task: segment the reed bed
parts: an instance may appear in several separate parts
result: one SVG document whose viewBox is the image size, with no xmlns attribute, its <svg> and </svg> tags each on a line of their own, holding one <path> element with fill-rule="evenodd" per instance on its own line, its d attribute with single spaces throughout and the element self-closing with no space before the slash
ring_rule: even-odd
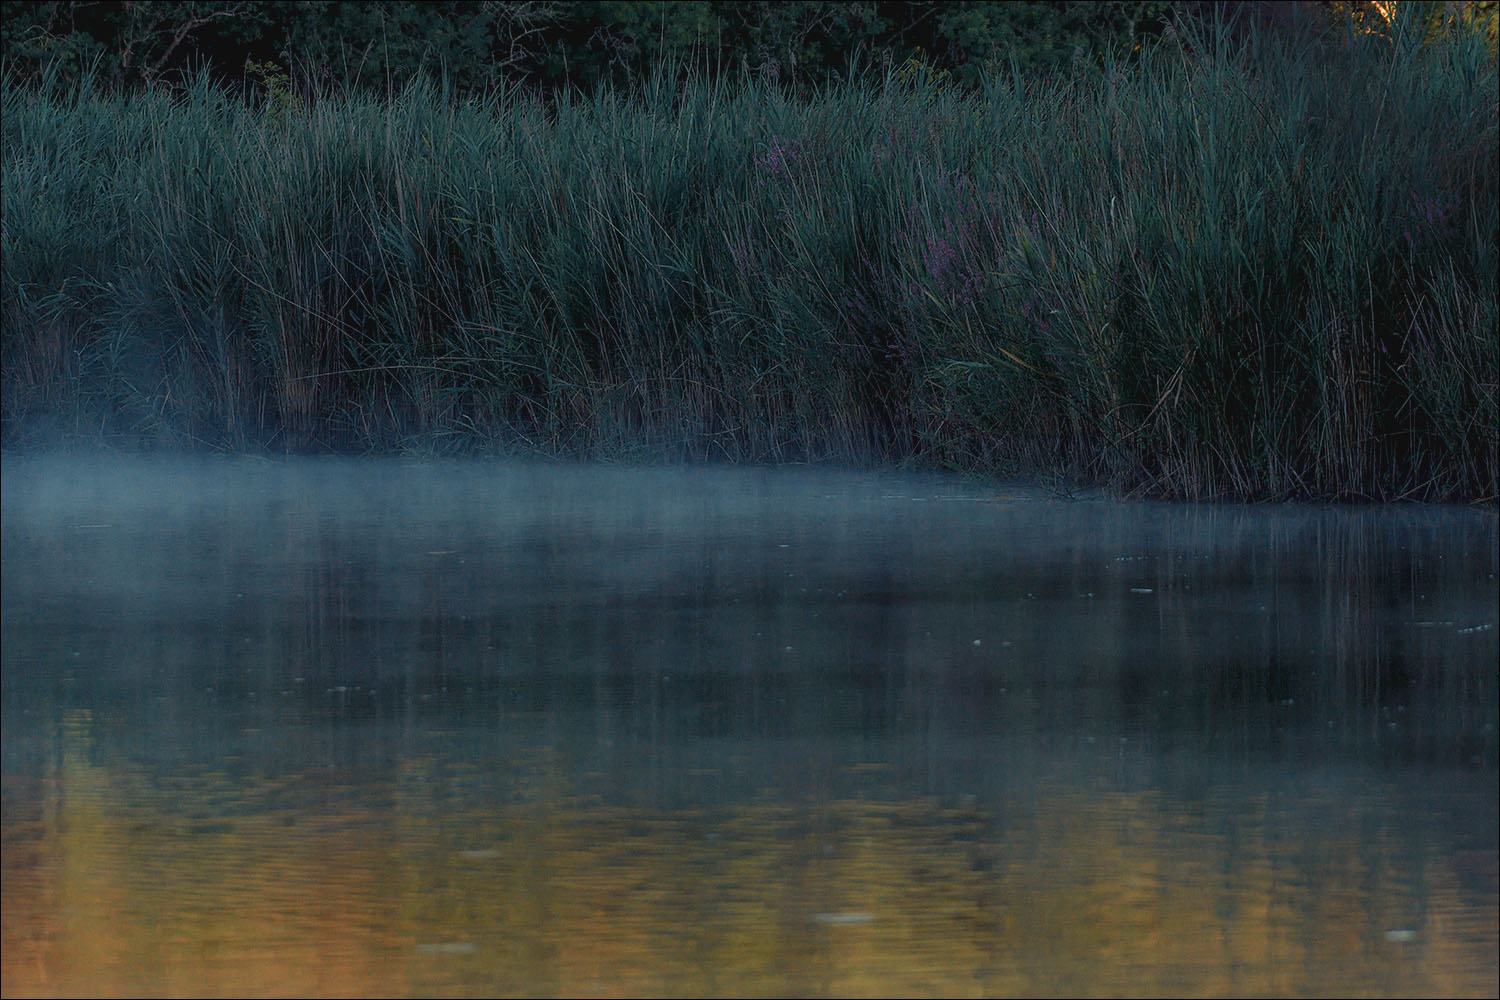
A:
<svg viewBox="0 0 1500 1000">
<path fill-rule="evenodd" d="M 3 89 L 3 436 L 10 447 L 67 439 L 222 449 L 512 451 L 601 458 L 912 464 L 1016 475 L 1163 497 L 1493 500 L 1497 494 L 1497 236 L 1500 232 L 1496 62 L 1477 39 L 1429 46 L 1400 31 L 1394 41 L 1364 36 L 1318 54 L 1252 35 L 1174 38 L 1133 60 L 1055 80 L 990 79 L 979 92 L 959 90 L 917 67 L 797 99 L 764 82 L 716 83 L 660 73 L 636 92 L 544 100 L 517 90 L 461 98 L 425 81 L 384 99 L 327 93 L 250 104 L 206 82 L 115 97 L 84 86 Z"/>
</svg>

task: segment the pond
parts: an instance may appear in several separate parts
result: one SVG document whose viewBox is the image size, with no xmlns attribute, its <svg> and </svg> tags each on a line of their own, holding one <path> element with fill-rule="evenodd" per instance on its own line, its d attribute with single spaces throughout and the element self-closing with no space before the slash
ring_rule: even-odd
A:
<svg viewBox="0 0 1500 1000">
<path fill-rule="evenodd" d="M 606 467 L 464 461 L 5 456 L 3 469 L 3 994 L 296 995 L 1495 995 L 1497 991 L 1497 659 L 1497 523 L 1493 512 L 1457 508 L 1185 506 L 1079 500 L 944 477 L 787 469 Z"/>
</svg>

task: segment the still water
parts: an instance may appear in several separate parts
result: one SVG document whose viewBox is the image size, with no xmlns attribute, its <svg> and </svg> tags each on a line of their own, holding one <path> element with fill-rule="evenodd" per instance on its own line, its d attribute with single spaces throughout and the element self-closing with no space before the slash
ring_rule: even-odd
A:
<svg viewBox="0 0 1500 1000">
<path fill-rule="evenodd" d="M 1497 528 L 1494 514 L 1464 509 L 1177 506 L 1074 501 L 943 478 L 759 469 L 639 469 L 415 461 L 7 458 L 3 472 L 3 994 L 276 995 L 1493 995 L 1497 994 Z"/>
</svg>

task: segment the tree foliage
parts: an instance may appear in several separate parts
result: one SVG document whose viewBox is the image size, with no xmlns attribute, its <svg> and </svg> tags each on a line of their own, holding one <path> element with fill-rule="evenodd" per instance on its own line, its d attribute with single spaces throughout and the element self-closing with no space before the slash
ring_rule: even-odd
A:
<svg viewBox="0 0 1500 1000">
<path fill-rule="evenodd" d="M 431 0 L 352 4 L 322 0 L 126 0 L 4 0 L 0 29 L 6 73 L 36 83 L 45 76 L 67 82 L 87 72 L 109 87 L 129 89 L 204 68 L 220 82 L 256 84 L 248 64 L 281 66 L 299 84 L 393 92 L 420 75 L 440 76 L 454 89 L 470 92 L 518 83 L 592 91 L 603 85 L 629 85 L 665 63 L 715 75 L 749 74 L 801 90 L 870 70 L 887 71 L 915 61 L 963 87 L 996 72 L 1051 75 L 1099 64 L 1107 52 L 1129 56 L 1176 18 L 1216 19 L 1325 40 L 1349 29 L 1393 35 L 1409 27 L 1427 41 L 1451 31 L 1478 31 L 1495 47 L 1498 0 L 1314 0 L 1226 2 L 1222 0 L 1127 0 L 1123 2 L 951 0 L 769 2 L 765 0 L 608 0 Z"/>
<path fill-rule="evenodd" d="M 242 82 L 248 62 L 281 64 L 298 80 L 365 89 L 397 89 L 422 73 L 442 77 L 460 91 L 519 82 L 591 90 L 602 84 L 631 84 L 661 63 L 695 66 L 714 74 L 751 73 L 798 89 L 846 78 L 861 69 L 888 69 L 915 59 L 966 84 L 992 69 L 1049 72 L 1100 59 L 1108 48 L 1134 49 L 1141 37 L 1158 33 L 1173 7 L 1164 0 L 1011 2 L 988 0 L 877 2 L 722 0 L 580 2 L 576 0 L 434 0 L 352 4 L 314 0 L 199 0 L 105 3 L 89 0 L 7 0 L 3 4 L 4 59 L 8 73 L 37 82 L 45 72 L 67 81 L 87 71 L 113 87 L 134 87 L 202 67 L 220 80 Z"/>
</svg>

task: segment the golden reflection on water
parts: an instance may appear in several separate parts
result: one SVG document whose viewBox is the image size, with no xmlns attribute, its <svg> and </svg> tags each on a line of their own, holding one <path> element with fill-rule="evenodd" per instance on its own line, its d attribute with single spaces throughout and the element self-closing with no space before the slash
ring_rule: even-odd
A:
<svg viewBox="0 0 1500 1000">
<path fill-rule="evenodd" d="M 1159 793 L 1094 789 L 1063 774 L 1044 776 L 1016 816 L 968 799 L 774 798 L 687 808 L 624 807 L 570 792 L 565 768 L 545 750 L 520 763 L 524 793 L 490 804 L 452 790 L 465 770 L 419 757 L 395 761 L 380 780 L 353 787 L 312 772 L 268 781 L 212 772 L 157 780 L 97 752 L 94 716 L 75 710 L 61 724 L 55 766 L 30 789 L 8 775 L 4 837 L 4 995 L 845 995 L 1486 995 L 1496 983 L 1496 908 L 1478 908 L 1450 860 L 1390 827 L 1377 803 L 1317 826 L 1255 821 L 1282 804 L 1236 802 L 1242 821 L 1222 823 L 1225 802 L 1174 803 Z M 1466 859 L 1493 882 L 1494 859 Z M 284 804 L 294 791 L 305 808 Z"/>
<path fill-rule="evenodd" d="M 689 470 L 632 473 L 410 463 L 30 463 L 6 457 L 3 481 L 3 825 L 0 990 L 5 996 L 918 995 L 1497 995 L 1495 521 L 1475 512 L 1298 510 L 1140 505 L 950 503 L 955 487 Z"/>
</svg>

